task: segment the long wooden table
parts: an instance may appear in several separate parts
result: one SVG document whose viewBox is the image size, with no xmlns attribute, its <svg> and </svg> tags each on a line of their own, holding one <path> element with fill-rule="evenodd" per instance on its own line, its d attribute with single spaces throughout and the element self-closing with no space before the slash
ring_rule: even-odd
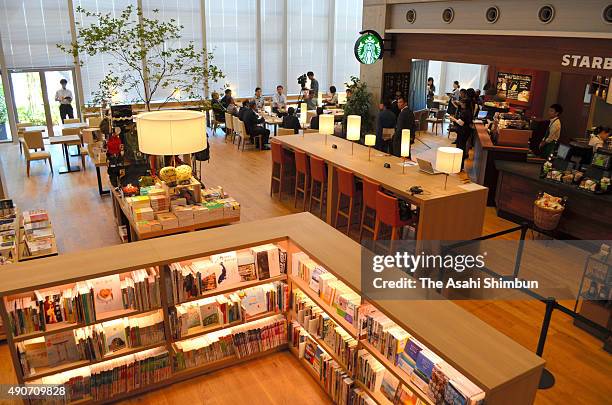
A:
<svg viewBox="0 0 612 405">
<path fill-rule="evenodd" d="M 484 219 L 488 188 L 473 183 L 463 184 L 457 176 L 449 176 L 447 188 L 444 189 L 445 175 L 430 175 L 420 171 L 417 166 L 405 167 L 405 174 L 402 173 L 402 159 L 392 156 L 380 156 L 381 152 L 372 149 L 371 161 L 368 161 L 368 148 L 359 144 L 354 144 L 354 155 L 351 155 L 351 142 L 341 138 L 330 136 L 325 146 L 324 135 L 311 133 L 305 135 L 291 135 L 275 138 L 274 142 L 279 142 L 285 149 L 304 151 L 307 155 L 317 157 L 326 161 L 328 169 L 326 221 L 331 225 L 334 219 L 338 190 L 336 167 L 351 171 L 357 177 L 379 183 L 385 189 L 419 207 L 419 217 L 416 238 L 420 240 L 467 240 L 481 236 Z M 425 192 L 419 195 L 414 195 L 408 190 L 415 185 L 421 186 Z M 384 163 L 389 163 L 391 167 L 385 168 Z M 338 145 L 336 149 L 332 148 L 332 144 Z"/>
</svg>

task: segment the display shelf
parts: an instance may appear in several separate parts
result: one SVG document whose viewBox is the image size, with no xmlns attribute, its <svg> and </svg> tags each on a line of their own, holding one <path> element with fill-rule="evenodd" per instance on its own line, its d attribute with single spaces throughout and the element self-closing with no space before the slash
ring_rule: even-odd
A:
<svg viewBox="0 0 612 405">
<path fill-rule="evenodd" d="M 304 281 L 296 277 L 292 276 L 290 281 L 294 284 L 305 294 L 312 300 L 325 312 L 340 326 L 353 338 L 358 339 L 357 332 L 354 326 L 344 319 L 337 314 L 336 309 L 332 307 L 324 301 L 313 291 L 310 288 Z"/>
<path fill-rule="evenodd" d="M 308 364 L 304 358 L 299 358 L 299 350 L 289 344 L 289 350 L 296 358 L 296 359 L 300 364 L 306 371 L 317 383 L 325 393 L 329 399 L 333 402 L 331 395 L 321 380 L 320 377 L 312 367 Z"/>
<path fill-rule="evenodd" d="M 31 333 L 17 336 L 12 338 L 16 342 L 23 341 L 43 336 L 52 335 L 52 334 L 64 332 L 69 330 L 78 329 L 100 323 L 122 318 L 145 314 L 152 312 L 158 311 L 162 308 L 157 307 L 149 310 L 137 311 L 129 309 L 107 312 L 108 315 L 101 319 L 97 319 L 95 322 L 85 323 L 68 323 L 64 322 L 46 325 L 47 330 L 39 332 Z"/>
<path fill-rule="evenodd" d="M 79 368 L 99 363 L 133 354 L 162 346 L 165 346 L 166 342 L 162 340 L 162 342 L 150 345 L 129 348 L 127 347 L 105 356 L 101 359 L 93 360 L 81 360 L 70 363 L 67 363 L 56 366 L 39 368 L 37 372 L 24 377 L 24 381 L 32 381 L 44 377 Z"/>
<path fill-rule="evenodd" d="M 284 274 L 281 275 L 262 280 L 256 280 L 226 287 L 227 288 L 210 290 L 197 297 L 190 298 L 170 305 L 170 306 L 174 306 L 200 300 L 206 298 L 214 296 L 226 294 L 248 288 L 271 283 L 278 281 L 286 281 L 288 277 Z"/>
<path fill-rule="evenodd" d="M 231 323 L 219 325 L 215 325 L 211 327 L 202 327 L 202 326 L 191 328 L 192 332 L 188 333 L 188 334 L 177 339 L 173 339 L 172 341 L 180 341 L 194 338 L 200 336 L 237 326 L 243 325 L 251 322 L 267 318 L 273 316 L 278 315 L 284 313 L 279 311 L 275 313 L 271 311 L 256 315 L 252 317 Z"/>
<path fill-rule="evenodd" d="M 404 385 L 411 391 L 417 395 L 421 401 L 425 402 L 426 404 L 435 405 L 431 398 L 412 382 L 409 375 L 407 373 L 400 369 L 390 361 L 365 339 L 361 339 L 359 342 L 361 346 L 365 348 L 392 374 Z"/>
<path fill-rule="evenodd" d="M 380 391 L 374 392 L 369 389 L 365 384 L 360 381 L 356 379 L 354 379 L 354 384 L 358 387 L 365 391 L 377 404 L 378 405 L 392 405 L 392 402 L 387 399 Z"/>
</svg>

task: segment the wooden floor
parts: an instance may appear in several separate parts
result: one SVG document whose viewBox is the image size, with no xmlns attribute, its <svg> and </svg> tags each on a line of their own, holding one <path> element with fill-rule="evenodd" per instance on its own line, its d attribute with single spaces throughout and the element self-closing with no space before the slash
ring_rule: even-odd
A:
<svg viewBox="0 0 612 405">
<path fill-rule="evenodd" d="M 47 208 L 57 236 L 60 253 L 111 245 L 120 242 L 112 215 L 110 197 L 100 197 L 97 192 L 95 169 L 89 162 L 86 172 L 58 175 L 57 168 L 63 163 L 59 146 L 50 146 L 56 173 L 51 177 L 47 166 L 40 162 L 34 162 L 29 180 L 25 175 L 25 164 L 16 145 L 0 145 L 0 159 L 6 178 L 9 194 L 21 209 Z M 228 369 L 180 383 L 125 402 L 165 404 L 185 402 L 192 404 L 206 403 L 215 404 L 243 403 L 302 404 L 327 403 L 327 398 L 311 378 L 288 352 L 276 354 Z M 585 332 L 573 326 L 571 318 L 559 312 L 554 312 L 544 356 L 548 366 L 558 381 L 552 389 L 537 392 L 536 404 L 610 404 L 612 396 L 612 357 L 601 349 L 601 342 Z M 220 135 L 211 139 L 211 162 L 202 164 L 204 183 L 208 186 L 221 185 L 242 204 L 241 221 L 248 221 L 298 212 L 293 207 L 293 200 L 286 199 L 281 203 L 269 197 L 270 164 L 270 152 L 250 151 L 238 152 L 235 147 L 224 143 Z M 535 351 L 545 306 L 537 301 L 459 301 L 458 304 L 529 349 Z M 12 383 L 16 382 L 6 345 L 0 345 L 0 383 Z M 432 157 L 435 147 L 449 143 L 447 137 L 423 135 L 421 139 L 434 148 L 429 150 L 418 141 L 415 145 L 416 155 Z M 484 234 L 506 229 L 514 225 L 497 217 L 493 209 L 487 209 Z M 517 232 L 505 238 L 519 238 Z"/>
</svg>

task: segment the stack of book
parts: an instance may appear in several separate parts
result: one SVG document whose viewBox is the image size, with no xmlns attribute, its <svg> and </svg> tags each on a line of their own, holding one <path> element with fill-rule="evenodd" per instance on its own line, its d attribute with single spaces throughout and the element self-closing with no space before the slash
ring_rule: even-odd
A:
<svg viewBox="0 0 612 405">
<path fill-rule="evenodd" d="M 157 268 L 151 267 L 149 268 L 132 271 L 121 280 L 120 285 L 121 289 L 122 309 L 133 309 L 139 311 L 145 311 L 161 307 L 160 282 L 160 276 Z"/>
<path fill-rule="evenodd" d="M 356 368 L 355 378 L 365 385 L 370 391 L 375 392 L 380 389 L 384 375 L 385 377 L 386 370 L 384 366 L 370 353 L 365 349 L 358 350 L 357 370 Z"/>
<path fill-rule="evenodd" d="M 17 245 L 20 241 L 17 241 L 17 227 L 19 226 L 16 220 L 17 214 L 12 200 L 8 199 L 0 200 L 0 264 L 9 264 L 17 261 Z"/>
<path fill-rule="evenodd" d="M 155 215 L 156 219 L 161 225 L 163 230 L 173 229 L 178 227 L 179 225 L 178 219 L 173 213 L 165 212 L 163 213 L 158 213 Z"/>
<path fill-rule="evenodd" d="M 287 323 L 286 319 L 282 314 L 274 316 L 234 327 L 231 328 L 236 356 L 241 358 L 272 349 L 283 344 L 287 343 Z"/>
<path fill-rule="evenodd" d="M 25 235 L 25 240 L 26 256 L 32 256 L 48 254 L 53 253 L 54 241 L 55 237 L 49 219 L 48 214 L 46 210 L 33 210 L 29 211 L 24 211 L 22 215 L 23 219 L 23 224 Z"/>
<path fill-rule="evenodd" d="M 182 341 L 178 341 L 173 344 L 174 354 L 174 369 L 177 371 L 189 368 L 197 367 L 234 356 L 234 348 L 232 335 L 230 330 L 224 330 Z"/>
<path fill-rule="evenodd" d="M 178 220 L 179 227 L 183 227 L 190 226 L 194 225 L 194 219 L 193 212 L 190 206 L 176 205 L 172 207 L 172 213 L 174 213 Z"/>
<path fill-rule="evenodd" d="M 166 212 L 170 209 L 169 200 L 164 190 L 160 189 L 153 189 L 148 192 L 151 208 L 157 213 Z"/>
<path fill-rule="evenodd" d="M 45 327 L 44 310 L 35 299 L 28 297 L 23 297 L 10 300 L 7 301 L 7 309 L 9 317 L 11 331 L 14 336 L 18 336 L 41 331 L 45 331 Z"/>
</svg>

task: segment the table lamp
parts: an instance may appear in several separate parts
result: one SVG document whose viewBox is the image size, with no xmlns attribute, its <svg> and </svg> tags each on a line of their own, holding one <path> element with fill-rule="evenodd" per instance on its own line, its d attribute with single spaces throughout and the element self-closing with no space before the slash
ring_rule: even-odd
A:
<svg viewBox="0 0 612 405">
<path fill-rule="evenodd" d="M 301 103 L 300 106 L 300 123 L 302 124 L 306 124 L 307 120 L 307 104 L 305 103 Z"/>
<path fill-rule="evenodd" d="M 349 115 L 347 118 L 347 139 L 351 141 L 357 141 L 360 139 L 361 121 L 361 116 L 355 115 Z M 353 151 L 354 143 L 352 143 L 352 148 L 351 155 L 353 155 Z"/>
<path fill-rule="evenodd" d="M 404 175 L 405 171 L 406 161 L 410 155 L 411 139 L 411 131 L 408 129 L 403 129 L 401 133 L 401 141 L 400 156 L 404 158 L 404 162 L 402 164 L 402 168 L 403 168 L 402 172 Z"/>
<path fill-rule="evenodd" d="M 461 167 L 463 156 L 463 150 L 453 147 L 438 147 L 436 155 L 436 162 L 435 166 L 436 170 L 440 172 L 445 173 L 445 182 L 444 189 L 446 190 L 448 175 L 454 173 L 458 173 L 461 171 Z"/>
<path fill-rule="evenodd" d="M 201 151 L 207 147 L 206 129 L 206 117 L 204 113 L 196 111 L 178 110 L 166 110 L 162 111 L 147 112 L 136 115 L 136 120 L 139 150 L 145 154 L 162 156 L 167 155 L 173 156 L 173 163 L 175 155 L 189 154 Z"/>
<path fill-rule="evenodd" d="M 365 137 L 365 145 L 368 146 L 368 161 L 372 160 L 371 159 L 371 147 L 375 145 L 376 141 L 376 135 L 372 134 L 366 134 Z"/>
<path fill-rule="evenodd" d="M 330 114 L 323 114 L 319 116 L 319 131 L 320 133 L 325 135 L 325 144 L 327 144 L 327 136 L 329 135 L 333 135 L 334 133 L 334 116 Z"/>
</svg>

